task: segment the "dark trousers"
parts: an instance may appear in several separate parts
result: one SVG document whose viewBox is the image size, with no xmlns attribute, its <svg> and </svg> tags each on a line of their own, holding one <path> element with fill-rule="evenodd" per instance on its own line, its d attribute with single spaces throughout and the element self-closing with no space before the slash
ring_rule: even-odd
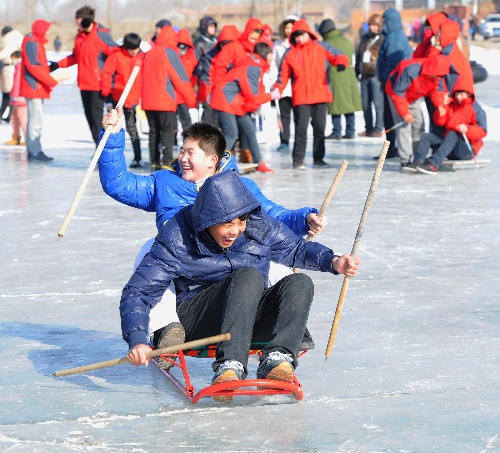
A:
<svg viewBox="0 0 500 453">
<path fill-rule="evenodd" d="M 386 130 L 392 127 L 395 123 L 392 115 L 388 96 L 385 90 L 385 85 L 381 83 L 381 88 L 383 91 L 384 111 L 383 113 L 384 123 L 384 127 Z M 387 157 L 394 157 L 398 156 L 396 144 L 396 133 L 394 129 L 393 131 L 386 133 L 386 140 L 390 142 L 389 149 L 388 147 Z"/>
<path fill-rule="evenodd" d="M 293 163 L 297 165 L 301 164 L 304 160 L 307 142 L 307 130 L 310 118 L 313 131 L 313 159 L 315 162 L 323 160 L 325 153 L 325 138 L 324 134 L 326 125 L 326 121 L 327 107 L 325 102 L 319 104 L 308 104 L 298 105 L 293 108 L 295 127 L 295 137 L 293 151 L 292 155 Z"/>
<path fill-rule="evenodd" d="M 252 159 L 254 163 L 259 164 L 262 160 L 259 146 L 256 135 L 255 125 L 251 118 L 250 114 L 240 116 L 229 113 L 218 111 L 219 121 L 222 130 L 226 140 L 226 149 L 233 149 L 235 143 L 238 137 L 239 132 L 244 136 L 245 142 L 248 146 L 252 155 Z M 245 149 L 241 143 L 240 140 L 240 148 Z"/>
<path fill-rule="evenodd" d="M 141 154 L 140 139 L 137 128 L 136 121 L 136 112 L 135 107 L 129 108 L 124 107 L 123 110 L 125 118 L 125 126 L 128 133 L 130 137 L 134 153 L 134 160 L 139 161 L 141 160 Z"/>
<path fill-rule="evenodd" d="M 348 113 L 344 114 L 345 119 L 346 123 L 345 135 L 351 136 L 355 134 L 355 115 L 353 111 L 352 113 Z M 338 114 L 331 114 L 333 130 L 332 133 L 335 136 L 342 136 L 342 128 L 341 119 L 342 115 Z"/>
<path fill-rule="evenodd" d="M 289 144 L 290 136 L 291 115 L 292 109 L 292 98 L 288 96 L 282 98 L 278 101 L 280 112 L 281 123 L 280 138 L 280 143 L 288 145 Z"/>
<path fill-rule="evenodd" d="M 376 76 L 372 77 L 368 77 L 362 76 L 360 82 L 360 87 L 364 118 L 365 122 L 365 130 L 369 133 L 384 131 L 384 100 L 380 82 Z M 375 111 L 375 120 L 374 122 L 372 104 Z"/>
<path fill-rule="evenodd" d="M 204 122 L 211 124 L 217 127 L 219 127 L 218 112 L 210 107 L 209 103 L 205 103 L 204 105 L 203 103 L 203 110 L 202 114 L 201 121 Z"/>
<path fill-rule="evenodd" d="M 193 298 L 183 301 L 177 309 L 177 313 L 186 333 L 186 341 L 227 333 L 231 333 L 231 340 L 219 344 L 213 366 L 214 372 L 223 361 L 235 360 L 243 364 L 246 374 L 250 346 L 252 342 L 263 342 L 267 343 L 263 350 L 264 356 L 276 350 L 293 356 L 293 366 L 297 367 L 297 357 L 304 332 L 314 292 L 312 280 L 307 275 L 299 273 L 288 275 L 268 289 L 264 289 L 264 281 L 259 271 L 252 267 L 244 267 L 235 271 L 224 279 L 203 290 Z"/>
<path fill-rule="evenodd" d="M 0 108 L 0 120 L 3 119 L 5 112 L 9 106 L 10 98 L 10 93 L 2 93 L 2 100 Z M 3 121 L 10 122 L 11 113 L 12 109 L 11 110 L 10 108 L 7 116 Z"/>
<path fill-rule="evenodd" d="M 469 150 L 465 141 L 461 135 L 454 131 L 449 131 L 444 139 L 432 133 L 424 133 L 421 138 L 417 149 L 414 154 L 414 160 L 420 162 L 424 162 L 430 149 L 432 149 L 432 155 L 429 159 L 437 168 L 447 158 L 454 160 L 468 160 L 473 159 L 473 156 Z"/>
<path fill-rule="evenodd" d="M 81 90 L 81 97 L 85 115 L 87 121 L 91 132 L 92 137 L 97 147 L 99 141 L 99 135 L 102 124 L 104 105 L 104 99 L 100 91 Z"/>
<path fill-rule="evenodd" d="M 179 104 L 177 107 L 177 114 L 179 121 L 181 124 L 183 130 L 190 126 L 192 122 L 190 114 L 189 109 L 186 104 Z"/>
<path fill-rule="evenodd" d="M 173 158 L 172 150 L 175 140 L 175 130 L 177 122 L 176 112 L 145 110 L 149 127 L 149 142 L 150 160 L 151 164 L 168 166 Z"/>
</svg>

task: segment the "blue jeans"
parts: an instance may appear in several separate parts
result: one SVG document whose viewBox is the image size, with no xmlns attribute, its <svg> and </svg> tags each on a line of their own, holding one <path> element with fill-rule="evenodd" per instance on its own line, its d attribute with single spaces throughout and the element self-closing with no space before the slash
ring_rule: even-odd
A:
<svg viewBox="0 0 500 453">
<path fill-rule="evenodd" d="M 223 361 L 235 360 L 243 364 L 246 374 L 250 346 L 252 342 L 266 342 L 263 351 L 264 355 L 277 351 L 292 355 L 294 368 L 297 366 L 297 357 L 302 340 L 313 297 L 314 287 L 311 278 L 305 274 L 297 273 L 288 275 L 269 288 L 265 290 L 263 277 L 255 267 L 244 267 L 232 272 L 229 276 L 205 289 L 192 298 L 182 302 L 177 309 L 178 316 L 186 332 L 186 341 L 227 333 L 231 333 L 231 340 L 219 344 L 216 354 L 216 360 L 213 364 L 214 372 Z"/>
<path fill-rule="evenodd" d="M 424 162 L 430 149 L 433 151 L 431 156 L 429 159 L 432 164 L 438 167 L 447 158 L 454 160 L 469 160 L 474 158 L 461 135 L 454 131 L 449 131 L 443 139 L 432 133 L 424 133 L 421 138 L 417 149 L 414 155 L 414 160 L 420 162 Z"/>
<path fill-rule="evenodd" d="M 347 113 L 343 116 L 345 116 L 346 124 L 345 135 L 350 135 L 350 136 L 354 135 L 355 131 L 355 113 Z M 332 120 L 333 129 L 332 134 L 336 136 L 343 136 L 342 132 L 341 117 L 343 115 L 331 114 Z"/>
<path fill-rule="evenodd" d="M 256 135 L 255 125 L 249 114 L 240 116 L 229 113 L 218 111 L 218 119 L 226 140 L 226 149 L 230 150 L 234 148 L 234 145 L 238 137 L 238 129 L 245 138 L 251 153 L 253 162 L 259 164 L 262 160 L 259 146 Z"/>
<path fill-rule="evenodd" d="M 384 100 L 380 82 L 376 76 L 372 77 L 366 77 L 362 76 L 360 82 L 360 87 L 364 118 L 365 122 L 365 130 L 370 133 L 384 131 L 384 121 L 383 117 L 384 113 Z M 375 123 L 373 118 L 372 103 L 375 110 Z"/>
</svg>

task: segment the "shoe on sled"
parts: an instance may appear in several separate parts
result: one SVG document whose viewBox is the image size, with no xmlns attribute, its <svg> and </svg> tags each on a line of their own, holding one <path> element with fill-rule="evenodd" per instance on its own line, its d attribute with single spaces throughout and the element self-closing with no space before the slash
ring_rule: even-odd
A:
<svg viewBox="0 0 500 453">
<path fill-rule="evenodd" d="M 309 331 L 307 327 L 306 326 L 304 333 L 304 334 L 300 348 L 300 350 L 306 350 L 313 349 L 315 348 L 315 344 Z"/>
<path fill-rule="evenodd" d="M 243 365 L 239 362 L 234 360 L 227 360 L 219 365 L 212 379 L 212 383 L 213 385 L 236 380 L 241 380 L 245 378 L 245 374 Z M 234 396 L 230 395 L 221 395 L 219 396 L 213 396 L 214 400 L 220 402 L 231 402 Z"/>
<path fill-rule="evenodd" d="M 278 351 L 274 351 L 263 357 L 257 370 L 257 378 L 260 379 L 277 380 L 287 382 L 293 382 L 294 378 L 294 369 L 292 363 L 292 356 Z"/>
<path fill-rule="evenodd" d="M 185 332 L 183 327 L 181 323 L 177 322 L 173 322 L 164 327 L 154 332 L 153 341 L 155 349 L 159 349 L 168 347 L 184 343 L 185 339 Z M 172 368 L 174 364 L 160 357 L 158 359 L 158 366 L 164 370 L 168 370 Z M 173 357 L 171 358 L 174 360 L 176 359 Z"/>
</svg>

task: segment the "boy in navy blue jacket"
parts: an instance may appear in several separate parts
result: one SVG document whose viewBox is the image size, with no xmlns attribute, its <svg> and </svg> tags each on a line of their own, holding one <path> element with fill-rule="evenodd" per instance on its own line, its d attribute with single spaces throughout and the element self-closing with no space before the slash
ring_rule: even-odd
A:
<svg viewBox="0 0 500 453">
<path fill-rule="evenodd" d="M 150 307 L 157 305 L 170 282 L 174 282 L 177 299 L 177 313 L 186 333 L 188 341 L 227 332 L 231 333 L 231 341 L 219 343 L 213 368 L 215 372 L 213 383 L 246 378 L 250 343 L 254 341 L 266 342 L 256 378 L 293 382 L 298 354 L 313 297 L 313 283 L 308 275 L 297 273 L 288 275 L 272 286 L 268 286 L 268 274 L 271 260 L 287 266 L 355 276 L 359 267 L 359 259 L 348 255 L 338 256 L 330 249 L 316 242 L 307 242 L 280 222 L 262 212 L 259 202 L 234 171 L 227 171 L 208 178 L 202 187 L 194 204 L 183 209 L 161 229 L 150 252 L 143 260 L 123 290 L 120 306 L 123 336 L 130 348 L 127 358 L 134 365 L 148 364 L 145 354 L 151 350 L 147 337 Z"/>
</svg>

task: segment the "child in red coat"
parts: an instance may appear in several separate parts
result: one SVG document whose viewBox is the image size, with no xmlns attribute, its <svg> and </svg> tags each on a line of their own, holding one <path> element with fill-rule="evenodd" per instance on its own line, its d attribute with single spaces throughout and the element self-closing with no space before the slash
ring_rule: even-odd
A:
<svg viewBox="0 0 500 453">
<path fill-rule="evenodd" d="M 438 126 L 445 126 L 444 139 L 430 133 L 423 134 L 416 152 L 414 161 L 406 171 L 417 171 L 428 174 L 436 174 L 441 163 L 447 158 L 455 160 L 468 160 L 475 157 L 479 152 L 483 144 L 482 139 L 487 135 L 487 119 L 484 111 L 475 100 L 473 87 L 468 85 L 464 79 L 458 79 L 452 94 L 452 99 L 448 101 L 445 109 L 441 113 L 438 109 L 434 114 L 434 120 Z M 431 156 L 426 160 L 429 149 L 433 150 Z"/>
</svg>

